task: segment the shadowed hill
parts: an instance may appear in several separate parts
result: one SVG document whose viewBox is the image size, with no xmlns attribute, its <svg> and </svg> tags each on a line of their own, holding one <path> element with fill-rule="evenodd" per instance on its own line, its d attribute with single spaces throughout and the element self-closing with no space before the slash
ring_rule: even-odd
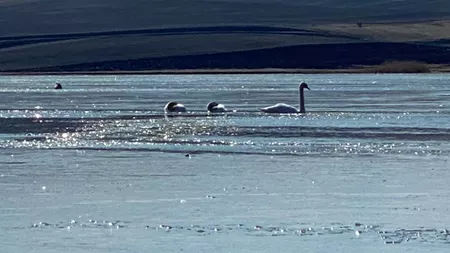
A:
<svg viewBox="0 0 450 253">
<path fill-rule="evenodd" d="M 114 61 L 131 61 L 136 59 L 169 57 L 234 52 L 296 45 L 301 44 L 315 44 L 360 42 L 359 38 L 348 35 L 334 34 L 330 32 L 285 28 L 254 26 L 239 27 L 234 25 L 225 27 L 208 27 L 134 30 L 91 33 L 63 34 L 37 35 L 0 38 L 0 50 L 1 54 L 0 65 L 4 70 L 25 69 L 36 69 L 51 68 L 56 69 L 60 66 L 79 64 L 85 64 Z M 98 69 L 104 69 L 99 64 Z"/>
<path fill-rule="evenodd" d="M 252 50 L 240 52 L 236 52 L 180 56 L 147 58 L 121 61 L 112 61 L 98 62 L 52 67 L 29 69 L 24 71 L 44 71 L 48 72 L 61 71 L 92 71 L 103 70 L 108 71 L 121 70 L 128 71 L 159 70 L 194 69 L 251 69 L 266 68 L 270 66 L 289 69 L 296 68 L 309 68 L 313 69 L 330 68 L 350 68 L 354 65 L 375 65 L 380 64 L 387 60 L 418 60 L 436 64 L 446 64 L 450 58 L 450 51 L 440 47 L 421 45 L 414 45 L 402 43 L 346 43 L 344 44 L 325 44 L 281 47 L 269 49 Z"/>
<path fill-rule="evenodd" d="M 450 2 L 442 0 L 420 1 L 416 0 L 400 1 L 387 1 L 379 0 L 368 3 L 355 0 L 325 0 L 317 1 L 271 0 L 249 1 L 227 0 L 161 1 L 137 0 L 124 1 L 88 0 L 72 1 L 62 0 L 0 0 L 0 23 L 4 24 L 0 30 L 0 71 L 89 70 L 128 70 L 196 68 L 267 68 L 271 67 L 286 68 L 332 68 L 362 64 L 378 63 L 383 59 L 398 60 L 402 59 L 419 60 L 431 63 L 450 63 L 446 49 L 450 35 L 450 24 L 446 22 L 422 22 L 450 17 Z M 355 22 L 361 22 L 361 27 L 356 26 Z"/>
<path fill-rule="evenodd" d="M 353 22 L 403 21 L 432 19 L 439 19 L 450 16 L 450 6 L 448 0 L 418 0 L 396 1 L 374 0 L 369 1 L 351 0 L 321 0 L 317 1 L 303 0 L 174 0 L 167 1 L 155 0 L 74 0 L 2 0 L 0 4 L 0 24 L 4 24 L 0 30 L 0 37 L 35 34 L 72 33 L 120 30 L 130 30 L 151 28 L 240 25 L 291 26 L 320 23 Z"/>
</svg>

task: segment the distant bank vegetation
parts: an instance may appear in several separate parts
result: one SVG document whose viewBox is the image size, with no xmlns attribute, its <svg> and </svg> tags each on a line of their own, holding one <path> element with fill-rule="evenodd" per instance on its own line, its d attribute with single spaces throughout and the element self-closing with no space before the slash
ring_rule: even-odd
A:
<svg viewBox="0 0 450 253">
<path fill-rule="evenodd" d="M 387 61 L 377 66 L 372 67 L 371 70 L 376 73 L 427 73 L 431 72 L 429 66 L 425 63 L 417 61 Z"/>
</svg>

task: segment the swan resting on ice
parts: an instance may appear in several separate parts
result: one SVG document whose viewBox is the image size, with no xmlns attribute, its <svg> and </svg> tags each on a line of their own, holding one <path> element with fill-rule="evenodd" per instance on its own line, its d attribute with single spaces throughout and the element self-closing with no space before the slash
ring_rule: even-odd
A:
<svg viewBox="0 0 450 253">
<path fill-rule="evenodd" d="M 279 103 L 272 106 L 261 108 L 261 111 L 267 113 L 305 113 L 304 94 L 304 90 L 305 88 L 309 90 L 310 90 L 308 86 L 305 82 L 301 82 L 299 85 L 299 100 L 300 110 L 299 110 L 293 106 L 283 103 Z"/>
<path fill-rule="evenodd" d="M 217 113 L 226 112 L 227 110 L 223 104 L 219 104 L 216 102 L 210 102 L 209 104 L 208 102 L 207 108 L 208 112 L 215 113 Z"/>
<path fill-rule="evenodd" d="M 166 104 L 164 108 L 165 113 L 180 112 L 186 112 L 186 109 L 184 105 L 180 103 L 172 101 Z"/>
</svg>

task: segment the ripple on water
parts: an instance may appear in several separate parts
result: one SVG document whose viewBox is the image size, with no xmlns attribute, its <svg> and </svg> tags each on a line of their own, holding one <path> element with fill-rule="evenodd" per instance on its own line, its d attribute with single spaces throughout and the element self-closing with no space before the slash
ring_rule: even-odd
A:
<svg viewBox="0 0 450 253">
<path fill-rule="evenodd" d="M 133 233 L 143 233 L 146 231 L 152 231 L 155 233 L 197 234 L 203 236 L 227 234 L 226 235 L 235 233 L 244 236 L 255 236 L 259 237 L 274 236 L 291 236 L 295 237 L 314 236 L 324 237 L 345 235 L 348 238 L 354 238 L 365 237 L 375 240 L 379 240 L 386 244 L 392 244 L 409 243 L 414 241 L 425 244 L 430 243 L 435 243 L 450 244 L 450 230 L 443 228 L 424 228 L 408 229 L 404 228 L 392 229 L 386 229 L 379 225 L 358 223 L 350 224 L 333 223 L 325 226 L 320 226 L 314 223 L 310 224 L 303 223 L 278 225 L 248 225 L 240 223 L 232 224 L 218 224 L 210 225 L 192 224 L 188 225 L 168 224 L 151 225 L 135 224 L 128 221 L 112 220 L 114 221 L 88 219 L 90 220 L 77 220 L 63 221 L 53 223 L 41 221 L 30 225 L 29 229 L 76 229 L 80 230 L 87 229 L 126 229 L 133 230 Z"/>
<path fill-rule="evenodd" d="M 164 118 L 163 116 L 155 117 L 124 116 L 108 118 L 89 119 L 43 118 L 12 118 L 0 119 L 1 123 L 0 132 L 6 132 L 0 138 L 0 147 L 16 148 L 98 149 L 129 150 L 167 152 L 212 153 L 289 155 L 328 156 L 371 155 L 392 155 L 437 156 L 448 155 L 450 151 L 448 143 L 450 139 L 450 130 L 444 127 L 402 126 L 393 123 L 375 124 L 360 122 L 358 117 L 356 124 L 334 122 L 347 114 L 317 114 L 301 119 L 291 116 L 267 116 L 259 114 L 244 113 L 231 116 L 211 116 L 194 114 L 187 117 Z M 325 125 L 317 124 L 321 122 Z"/>
</svg>

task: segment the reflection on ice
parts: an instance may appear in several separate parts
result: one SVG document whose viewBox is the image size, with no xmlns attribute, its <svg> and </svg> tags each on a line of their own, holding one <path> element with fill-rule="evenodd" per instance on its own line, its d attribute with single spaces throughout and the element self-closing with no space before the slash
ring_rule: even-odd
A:
<svg viewBox="0 0 450 253">
<path fill-rule="evenodd" d="M 19 122 L 24 129 L 34 129 L 25 135 L 13 134 L 0 139 L 0 146 L 20 148 L 97 149 L 154 151 L 200 153 L 223 153 L 248 154 L 336 156 L 361 155 L 395 155 L 436 156 L 447 155 L 450 151 L 448 143 L 450 139 L 450 131 L 446 128 L 433 128 L 404 126 L 390 127 L 385 126 L 359 127 L 308 126 L 294 119 L 287 121 L 283 118 L 260 118 L 260 116 L 250 117 L 246 116 L 242 117 L 198 117 L 169 119 L 150 119 L 122 120 L 118 119 L 88 120 L 44 119 L 40 124 L 34 121 L 19 119 L 4 119 L 6 125 L 14 123 L 16 131 Z"/>
<path fill-rule="evenodd" d="M 139 252 L 146 249 L 152 252 L 274 252 L 282 250 L 289 252 L 445 252 L 449 244 L 449 169 L 450 141 L 448 85 L 449 75 L 429 74 L 425 75 L 176 75 L 138 76 L 65 76 L 65 82 L 72 84 L 60 94 L 49 88 L 57 76 L 0 76 L 0 218 L 3 252 L 61 252 Z M 306 115 L 268 115 L 258 112 L 259 108 L 282 101 L 292 105 L 298 102 L 293 94 L 300 79 L 311 84 Z M 186 114 L 165 116 L 161 109 L 168 101 L 181 99 L 190 110 Z M 217 115 L 207 114 L 203 105 L 212 100 L 218 100 L 236 110 Z"/>
<path fill-rule="evenodd" d="M 238 224 L 208 225 L 194 224 L 186 225 L 170 224 L 148 225 L 134 224 L 130 222 L 117 220 L 113 221 L 102 220 L 100 221 L 90 219 L 85 221 L 80 220 L 78 221 L 73 220 L 69 222 L 58 222 L 54 224 L 43 222 L 33 223 L 29 228 L 38 229 L 65 229 L 67 228 L 80 230 L 87 229 L 126 229 L 133 230 L 133 233 L 143 233 L 147 230 L 158 232 L 192 235 L 199 235 L 204 236 L 237 234 L 241 236 L 255 236 L 259 237 L 270 236 L 298 236 L 302 237 L 307 236 L 325 237 L 346 235 L 346 238 L 357 238 L 364 237 L 373 240 L 379 240 L 386 244 L 394 244 L 407 243 L 415 241 L 422 243 L 437 243 L 450 244 L 450 233 L 448 229 L 442 228 L 427 228 L 407 229 L 403 228 L 395 229 L 386 229 L 381 225 L 365 224 L 358 222 L 351 224 L 332 223 L 325 226 L 320 226 L 316 224 L 299 224 L 267 225 L 269 226 Z"/>
</svg>

